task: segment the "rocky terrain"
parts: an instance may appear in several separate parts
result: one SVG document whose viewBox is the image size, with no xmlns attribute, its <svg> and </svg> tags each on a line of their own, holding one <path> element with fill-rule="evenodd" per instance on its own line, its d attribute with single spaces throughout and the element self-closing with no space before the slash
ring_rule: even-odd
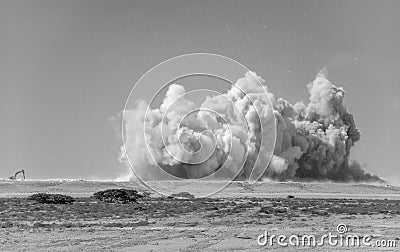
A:
<svg viewBox="0 0 400 252">
<path fill-rule="evenodd" d="M 400 189 L 395 187 L 353 184 L 310 183 L 263 183 L 252 185 L 236 182 L 217 194 L 207 198 L 196 198 L 184 191 L 180 194 L 168 197 L 152 193 L 132 183 L 75 181 L 18 182 L 0 182 L 0 248 L 5 251 L 200 251 L 267 250 L 272 248 L 257 244 L 257 237 L 267 231 L 274 235 L 311 234 L 320 237 L 328 232 L 337 233 L 336 226 L 341 223 L 347 224 L 348 233 L 373 236 L 372 241 L 386 239 L 396 241 L 400 247 Z M 44 204 L 38 201 L 28 199 L 29 195 L 45 192 L 70 195 L 76 201 L 65 204 Z M 371 251 L 371 247 L 335 247 L 326 245 L 317 249 L 327 251 Z M 310 251 L 310 246 L 293 247 L 284 247 L 274 244 L 274 251 Z M 93 194 L 99 191 L 114 188 L 126 189 L 133 188 L 137 193 L 116 190 Z M 112 198 L 126 199 L 135 198 L 130 202 L 103 200 L 105 194 Z M 386 251 L 395 251 L 392 246 Z M 203 185 L 198 185 L 200 190 Z"/>
</svg>

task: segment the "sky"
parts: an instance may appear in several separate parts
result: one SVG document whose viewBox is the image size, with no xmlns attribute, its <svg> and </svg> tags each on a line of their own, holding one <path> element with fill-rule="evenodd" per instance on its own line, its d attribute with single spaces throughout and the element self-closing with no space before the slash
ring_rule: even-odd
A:
<svg viewBox="0 0 400 252">
<path fill-rule="evenodd" d="M 360 161 L 367 171 L 378 174 L 393 183 L 400 184 L 399 154 L 400 130 L 400 81 L 397 75 L 400 71 L 399 1 L 310 1 L 247 1 L 243 0 L 219 1 L 151 1 L 90 0 L 82 1 L 37 0 L 33 1 L 2 0 L 0 6 L 0 177 L 9 177 L 17 170 L 24 168 L 29 179 L 63 178 L 112 179 L 126 172 L 126 167 L 118 162 L 120 140 L 110 120 L 123 109 L 128 95 L 135 82 L 151 67 L 171 57 L 194 52 L 206 52 L 224 55 L 240 62 L 264 78 L 271 92 L 292 102 L 309 99 L 306 86 L 321 68 L 327 67 L 330 81 L 346 90 L 346 106 L 354 115 L 363 137 L 352 150 L 352 157 Z"/>
</svg>

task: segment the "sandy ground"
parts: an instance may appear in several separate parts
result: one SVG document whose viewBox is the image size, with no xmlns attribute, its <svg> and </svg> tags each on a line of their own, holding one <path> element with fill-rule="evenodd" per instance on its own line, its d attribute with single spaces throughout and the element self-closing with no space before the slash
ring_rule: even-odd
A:
<svg viewBox="0 0 400 252">
<path fill-rule="evenodd" d="M 191 200 L 166 198 L 154 193 L 149 197 L 142 199 L 136 204 L 109 204 L 98 201 L 90 197 L 94 192 L 109 188 L 131 188 L 145 190 L 135 183 L 120 182 L 68 181 L 0 181 L 0 250 L 7 251 L 233 251 L 237 250 L 260 251 L 380 251 L 400 251 L 400 188 L 382 185 L 319 183 L 272 182 L 249 185 L 245 183 L 235 182 L 217 194 L 210 197 Z M 275 235 L 314 235 L 318 242 L 322 236 L 330 232 L 337 235 L 336 226 L 342 223 L 348 227 L 348 234 L 364 236 L 371 235 L 371 245 L 383 240 L 396 242 L 397 247 L 383 248 L 363 246 L 357 247 L 330 246 L 326 240 L 324 246 L 315 247 L 303 246 L 296 247 L 292 246 L 282 247 L 275 242 L 273 246 L 260 246 L 257 242 L 257 237 L 266 232 Z M 36 192 L 60 193 L 70 195 L 77 199 L 73 205 L 44 205 L 27 200 L 26 197 Z M 189 186 L 200 192 L 207 186 L 220 186 L 204 182 L 199 184 L 183 183 L 174 186 L 183 192 Z M 178 182 L 156 182 L 160 183 L 174 183 Z M 292 194 L 295 198 L 287 199 Z"/>
</svg>

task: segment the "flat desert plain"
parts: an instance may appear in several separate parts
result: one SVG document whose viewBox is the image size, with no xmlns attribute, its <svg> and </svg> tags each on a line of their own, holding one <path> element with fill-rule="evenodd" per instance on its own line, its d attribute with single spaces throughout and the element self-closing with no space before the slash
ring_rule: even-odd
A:
<svg viewBox="0 0 400 252">
<path fill-rule="evenodd" d="M 2 180 L 0 184 L 0 250 L 7 251 L 236 251 L 374 251 L 378 250 L 391 251 L 398 251 L 400 247 L 400 188 L 394 186 L 346 183 L 264 182 L 253 184 L 234 182 L 216 194 L 207 197 L 191 199 L 165 197 L 141 186 L 133 182 L 87 181 L 80 180 L 28 181 L 10 181 Z M 266 232 L 270 235 L 298 236 L 313 235 L 319 243 L 322 236 L 330 234 L 339 235 L 336 227 L 340 224 L 346 225 L 348 231 L 342 234 L 362 237 L 370 237 L 369 246 L 362 244 L 358 246 L 330 245 L 326 239 L 323 245 L 311 246 L 307 244 L 280 246 L 275 239 L 273 244 L 259 245 L 257 239 Z M 111 188 L 124 188 L 150 192 L 149 196 L 139 199 L 137 203 L 128 204 L 104 203 L 92 197 L 94 192 Z M 189 182 L 164 181 L 155 183 L 159 187 L 173 188 L 180 191 L 189 191 L 200 195 L 206 188 L 219 187 L 224 182 Z M 68 194 L 76 199 L 75 203 L 66 205 L 42 204 L 26 199 L 29 195 L 40 192 Z"/>
</svg>

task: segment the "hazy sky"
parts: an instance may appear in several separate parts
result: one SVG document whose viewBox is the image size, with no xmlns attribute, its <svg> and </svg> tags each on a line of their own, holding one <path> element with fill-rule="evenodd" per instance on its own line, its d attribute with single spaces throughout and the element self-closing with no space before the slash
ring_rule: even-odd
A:
<svg viewBox="0 0 400 252">
<path fill-rule="evenodd" d="M 16 169 L 25 168 L 28 178 L 115 178 L 125 169 L 117 160 L 120 143 L 108 119 L 122 110 L 127 96 L 136 80 L 152 66 L 171 57 L 190 52 L 209 52 L 225 55 L 241 62 L 263 77 L 273 93 L 294 102 L 308 98 L 306 85 L 324 65 L 328 68 L 330 80 L 346 89 L 346 105 L 354 115 L 363 136 L 352 150 L 352 155 L 371 171 L 400 184 L 399 149 L 400 135 L 400 80 L 397 76 L 400 72 L 400 1 L 193 1 L 101 1 L 97 0 L 61 1 L 2 1 L 0 5 L 0 177 L 9 177 Z"/>
</svg>

